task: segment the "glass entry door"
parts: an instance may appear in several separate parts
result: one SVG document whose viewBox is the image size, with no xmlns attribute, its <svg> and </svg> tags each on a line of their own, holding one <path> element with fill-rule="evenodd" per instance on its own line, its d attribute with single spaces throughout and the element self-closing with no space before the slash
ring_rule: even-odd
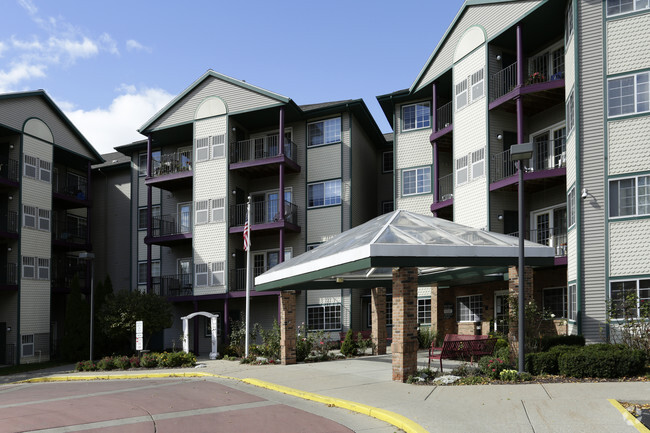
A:
<svg viewBox="0 0 650 433">
<path fill-rule="evenodd" d="M 509 291 L 500 291 L 495 293 L 495 298 L 494 331 L 502 334 L 507 335 L 509 331 Z"/>
</svg>

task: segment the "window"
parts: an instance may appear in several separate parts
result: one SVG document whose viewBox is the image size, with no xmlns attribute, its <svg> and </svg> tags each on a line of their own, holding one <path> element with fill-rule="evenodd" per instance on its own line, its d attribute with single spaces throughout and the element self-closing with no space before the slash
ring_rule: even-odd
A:
<svg viewBox="0 0 650 433">
<path fill-rule="evenodd" d="M 225 136 L 223 133 L 222 135 L 212 136 L 211 138 L 212 144 L 212 159 L 223 158 L 225 155 Z"/>
<path fill-rule="evenodd" d="M 37 166 L 38 162 L 37 158 L 28 155 L 24 155 L 24 176 L 30 178 L 37 179 Z"/>
<path fill-rule="evenodd" d="M 24 357 L 34 356 L 34 337 L 33 333 L 28 335 L 21 335 L 21 356 Z"/>
<path fill-rule="evenodd" d="M 386 299 L 386 312 L 385 310 L 386 318 L 385 316 L 387 326 L 392 326 L 392 294 L 387 294 Z M 367 307 L 367 327 L 372 328 L 372 302 L 368 302 Z"/>
<path fill-rule="evenodd" d="M 201 138 L 196 138 L 196 161 L 204 161 L 208 160 L 209 156 L 209 143 L 210 137 L 205 137 Z"/>
<path fill-rule="evenodd" d="M 308 185 L 308 206 L 309 208 L 335 205 L 339 205 L 341 202 L 341 179 L 321 182 Z"/>
<path fill-rule="evenodd" d="M 556 287 L 554 288 L 547 288 L 543 289 L 543 310 L 552 313 L 554 318 L 567 318 L 567 287 Z"/>
<path fill-rule="evenodd" d="M 482 148 L 472 152 L 472 179 L 475 179 L 484 175 L 484 162 L 485 148 Z"/>
<path fill-rule="evenodd" d="M 431 124 L 431 111 L 429 102 L 415 103 L 417 104 L 406 105 L 402 107 L 403 126 L 402 129 L 403 131 L 422 128 L 428 128 Z"/>
<path fill-rule="evenodd" d="M 35 262 L 35 258 L 33 257 L 23 257 L 23 268 L 22 277 L 25 279 L 34 279 L 36 275 Z"/>
<path fill-rule="evenodd" d="M 197 287 L 204 287 L 208 285 L 208 264 L 202 263 L 196 263 L 195 266 L 195 283 Z"/>
<path fill-rule="evenodd" d="M 647 9 L 649 8 L 649 0 L 607 0 L 607 16 L 612 16 Z"/>
<path fill-rule="evenodd" d="M 217 199 L 211 199 L 211 222 L 217 222 L 224 221 L 225 217 L 225 198 L 221 198 Z"/>
<path fill-rule="evenodd" d="M 195 204 L 195 224 L 204 224 L 208 222 L 208 200 L 201 201 L 197 201 Z"/>
<path fill-rule="evenodd" d="M 640 176 L 609 181 L 609 201 L 610 217 L 616 217 L 644 215 L 650 215 L 650 176 Z"/>
<path fill-rule="evenodd" d="M 308 244 L 306 247 L 306 251 L 310 251 L 314 249 L 320 245 L 322 244 L 320 243 L 315 243 L 313 244 Z"/>
<path fill-rule="evenodd" d="M 421 168 L 410 169 L 402 171 L 402 195 L 404 196 L 416 194 L 423 194 L 431 192 L 431 167 L 419 167 Z"/>
<path fill-rule="evenodd" d="M 568 227 L 573 226 L 576 222 L 576 194 L 575 187 L 572 187 L 568 193 L 567 202 L 568 200 L 567 206 L 568 210 L 567 221 Z"/>
<path fill-rule="evenodd" d="M 225 274 L 224 272 L 225 262 L 221 261 L 222 262 L 217 262 L 211 263 L 211 277 L 210 275 L 211 280 L 210 285 L 213 286 L 223 286 L 225 283 Z"/>
<path fill-rule="evenodd" d="M 23 205 L 23 227 L 37 228 L 36 222 L 37 208 L 32 206 Z"/>
<path fill-rule="evenodd" d="M 50 231 L 50 210 L 38 209 L 39 222 L 39 226 L 38 229 L 46 231 Z"/>
<path fill-rule="evenodd" d="M 650 301 L 650 279 L 641 279 L 637 280 L 610 282 L 611 318 L 623 319 L 624 318 L 641 318 L 646 316 L 642 314 Z"/>
<path fill-rule="evenodd" d="M 138 168 L 139 176 L 146 176 L 147 174 L 147 154 L 145 153 L 140 153 L 138 156 Z"/>
<path fill-rule="evenodd" d="M 336 143 L 341 141 L 341 117 L 336 117 L 338 118 L 329 119 L 317 122 L 310 123 L 308 126 L 308 145 L 309 147 L 322 145 Z"/>
<path fill-rule="evenodd" d="M 394 204 L 392 200 L 390 201 L 383 201 L 382 204 L 382 214 L 384 214 L 392 212 L 394 209 Z"/>
<path fill-rule="evenodd" d="M 573 4 L 570 0 L 565 14 L 565 43 L 568 43 L 573 34 Z"/>
<path fill-rule="evenodd" d="M 49 183 L 51 182 L 51 169 L 52 163 L 48 161 L 39 160 L 39 165 L 40 169 L 39 173 L 39 177 L 41 181 Z"/>
<path fill-rule="evenodd" d="M 143 207 L 138 209 L 138 230 L 145 230 L 147 227 L 147 208 Z M 152 208 L 152 220 L 160 219 L 161 215 L 160 205 L 153 205 Z"/>
<path fill-rule="evenodd" d="M 422 299 L 418 299 L 418 324 L 431 324 L 431 298 L 424 298 Z"/>
<path fill-rule="evenodd" d="M 608 116 L 612 117 L 629 114 L 641 113 L 650 111 L 650 101 L 649 97 L 650 93 L 649 84 L 650 72 L 645 72 L 634 75 L 618 78 L 608 80 Z"/>
<path fill-rule="evenodd" d="M 481 320 L 483 307 L 482 300 L 482 295 L 473 295 L 469 296 L 457 297 L 457 322 L 477 322 Z"/>
<path fill-rule="evenodd" d="M 567 318 L 574 321 L 577 320 L 577 284 L 571 284 L 568 288 L 568 311 Z"/>
<path fill-rule="evenodd" d="M 329 305 L 307 306 L 307 322 L 308 330 L 319 330 L 328 331 L 341 329 L 341 304 L 333 304 Z"/>
<path fill-rule="evenodd" d="M 38 267 L 37 271 L 38 279 L 41 280 L 49 280 L 50 278 L 50 259 L 46 258 L 38 258 L 37 261 Z"/>
<path fill-rule="evenodd" d="M 138 284 L 140 285 L 147 284 L 147 262 L 143 261 L 138 263 Z M 160 277 L 160 260 L 151 260 L 151 269 L 152 277 Z"/>
<path fill-rule="evenodd" d="M 382 153 L 382 172 L 385 173 L 393 172 L 394 168 L 394 166 L 393 151 L 387 151 Z"/>
<path fill-rule="evenodd" d="M 569 135 L 573 131 L 575 123 L 575 118 L 574 95 L 574 90 L 572 89 L 567 100 L 566 105 L 566 134 Z"/>
<path fill-rule="evenodd" d="M 468 156 L 466 155 L 456 160 L 456 185 L 459 186 L 463 184 L 468 182 Z"/>
<path fill-rule="evenodd" d="M 483 68 L 478 71 L 472 74 L 470 78 L 471 80 L 471 101 L 473 102 L 480 98 L 484 96 L 484 70 Z"/>
<path fill-rule="evenodd" d="M 456 111 L 457 111 L 465 107 L 468 103 L 468 83 L 466 79 L 455 85 L 456 105 Z"/>
</svg>

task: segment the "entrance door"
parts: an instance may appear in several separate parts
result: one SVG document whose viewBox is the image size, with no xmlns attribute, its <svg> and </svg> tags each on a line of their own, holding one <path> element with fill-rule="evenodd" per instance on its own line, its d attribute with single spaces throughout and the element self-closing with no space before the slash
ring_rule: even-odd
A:
<svg viewBox="0 0 650 433">
<path fill-rule="evenodd" d="M 508 299 L 509 291 L 499 291 L 495 293 L 495 300 L 494 305 L 495 310 L 494 331 L 495 331 L 504 335 L 507 335 L 509 331 L 509 306 Z"/>
</svg>

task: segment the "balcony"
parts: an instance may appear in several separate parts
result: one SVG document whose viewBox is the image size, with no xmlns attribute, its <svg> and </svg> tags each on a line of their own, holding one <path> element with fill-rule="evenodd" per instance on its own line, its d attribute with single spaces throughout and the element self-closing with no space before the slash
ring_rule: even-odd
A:
<svg viewBox="0 0 650 433">
<path fill-rule="evenodd" d="M 561 227 L 559 228 L 551 228 L 526 231 L 524 235 L 526 240 L 527 240 L 555 248 L 555 258 L 567 257 L 567 227 Z M 519 233 L 517 231 L 512 233 L 508 233 L 509 236 L 518 237 Z"/>
<path fill-rule="evenodd" d="M 192 170 L 193 160 L 192 158 L 193 154 L 191 148 L 178 149 L 176 152 L 160 155 L 160 161 L 153 161 L 152 176 L 145 181 L 147 185 L 155 186 L 167 190 L 180 187 L 187 187 L 191 185 L 193 173 Z"/>
<path fill-rule="evenodd" d="M 285 200 L 284 205 L 284 218 L 282 219 L 279 212 L 278 200 L 269 200 L 265 201 L 258 201 L 251 204 L 252 221 L 251 226 L 251 231 L 256 231 L 275 230 L 281 228 L 287 229 L 293 232 L 300 232 L 300 228 L 298 225 L 298 207 L 294 204 Z M 247 204 L 238 204 L 230 206 L 230 233 L 243 232 L 243 228 L 246 221 Z"/>
<path fill-rule="evenodd" d="M 17 212 L 12 211 L 8 211 L 0 215 L 0 238 L 18 239 L 18 217 Z"/>
<path fill-rule="evenodd" d="M 231 269 L 230 274 L 230 281 L 229 290 L 230 292 L 245 291 L 246 289 L 246 268 L 238 268 L 236 269 Z M 253 279 L 269 269 L 268 265 L 263 267 L 253 267 Z"/>
<path fill-rule="evenodd" d="M 239 141 L 230 144 L 230 170 L 245 170 L 251 174 L 259 176 L 266 176 L 277 173 L 277 169 L 280 163 L 284 163 L 287 172 L 295 173 L 300 172 L 300 167 L 297 162 L 297 145 L 285 137 L 284 154 L 280 153 L 278 134 L 262 137 Z"/>
<path fill-rule="evenodd" d="M 69 293 L 76 276 L 80 289 L 83 293 L 87 293 L 89 287 L 87 265 L 75 257 L 67 257 L 63 260 L 58 260 L 55 256 L 51 261 L 51 287 L 53 292 L 60 293 Z"/>
<path fill-rule="evenodd" d="M 554 178 L 561 177 L 563 182 L 566 175 L 566 154 L 564 150 L 564 136 L 560 139 L 556 140 L 538 140 L 533 143 L 534 152 L 532 160 L 528 161 L 524 174 L 524 181 L 535 181 L 533 186 L 547 183 Z M 490 191 L 509 187 L 516 189 L 518 180 L 516 164 L 510 160 L 510 149 L 491 156 Z"/>
<path fill-rule="evenodd" d="M 74 248 L 77 249 L 90 249 L 87 222 L 86 218 L 70 215 L 52 213 L 52 238 L 54 246 Z"/>
<path fill-rule="evenodd" d="M 180 242 L 188 240 L 192 238 L 192 215 L 190 211 L 173 214 L 152 218 L 152 237 L 144 239 L 146 243 L 154 244 L 158 245 L 171 246 Z"/>
<path fill-rule="evenodd" d="M 443 208 L 448 207 L 453 205 L 453 173 L 448 175 L 440 177 L 438 180 L 438 201 L 433 203 L 431 206 L 431 211 L 435 212 Z"/>
<path fill-rule="evenodd" d="M 66 209 L 82 207 L 88 207 L 90 204 L 88 198 L 88 183 L 86 178 L 69 172 L 65 179 L 61 179 L 54 177 L 52 186 L 53 198 L 56 202 L 56 207 Z"/>
<path fill-rule="evenodd" d="M 0 184 L 2 184 L 14 187 L 18 187 L 19 179 L 19 165 L 17 161 L 5 156 L 0 158 Z"/>
<path fill-rule="evenodd" d="M 434 132 L 430 135 L 430 141 L 436 141 L 453 130 L 452 122 L 453 116 L 453 104 L 451 101 L 447 103 L 436 109 L 436 121 L 435 128 Z"/>
<path fill-rule="evenodd" d="M 5 264 L 0 264 L 0 290 L 16 290 L 17 288 L 18 280 L 17 267 L 16 263 L 9 263 Z"/>
<path fill-rule="evenodd" d="M 192 274 L 186 273 L 188 274 L 178 274 L 156 277 L 152 277 L 152 284 L 153 292 L 158 295 L 168 297 L 191 296 L 193 295 L 193 281 Z"/>
</svg>

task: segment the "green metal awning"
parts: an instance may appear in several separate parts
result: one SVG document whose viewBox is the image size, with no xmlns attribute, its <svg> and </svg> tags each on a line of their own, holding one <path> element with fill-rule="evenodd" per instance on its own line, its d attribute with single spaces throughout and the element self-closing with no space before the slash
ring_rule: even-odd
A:
<svg viewBox="0 0 650 433">
<path fill-rule="evenodd" d="M 378 217 L 339 235 L 314 249 L 278 265 L 255 278 L 255 291 L 282 290 L 301 290 L 339 288 L 388 287 L 392 284 L 392 267 L 419 267 L 420 282 L 448 281 L 455 275 L 487 275 L 503 273 L 507 266 L 518 264 L 518 238 L 465 226 L 447 220 L 400 210 Z M 527 266 L 548 266 L 554 263 L 554 248 L 527 241 L 524 246 Z"/>
</svg>

